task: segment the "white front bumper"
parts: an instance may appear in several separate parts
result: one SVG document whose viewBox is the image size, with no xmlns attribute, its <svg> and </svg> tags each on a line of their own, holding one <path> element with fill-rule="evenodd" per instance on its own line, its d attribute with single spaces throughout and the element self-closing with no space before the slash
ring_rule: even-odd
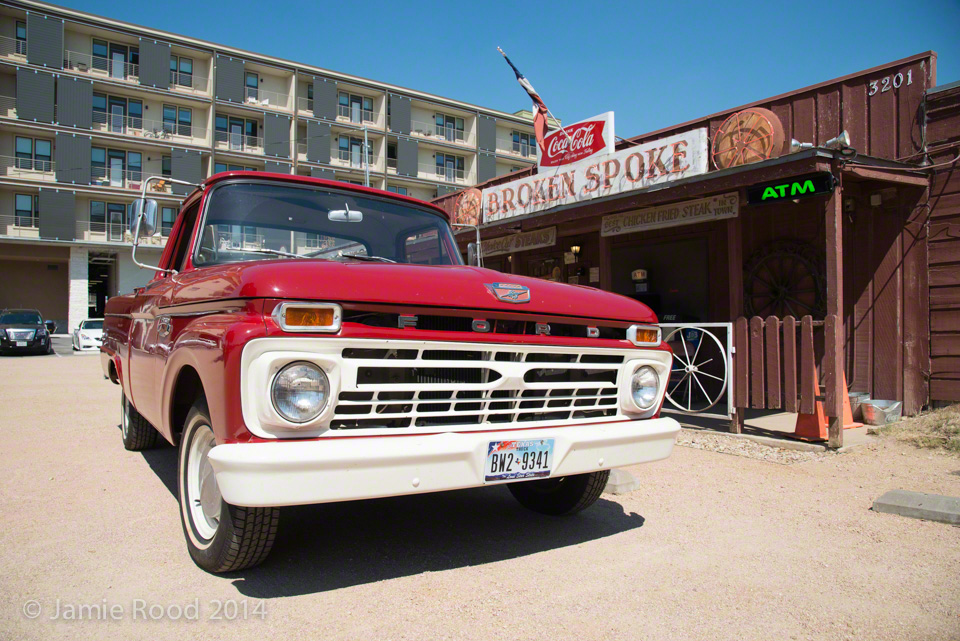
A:
<svg viewBox="0 0 960 641">
<path fill-rule="evenodd" d="M 456 432 L 422 435 L 358 438 L 327 438 L 319 440 L 228 444 L 216 446 L 209 455 L 221 494 L 229 504 L 253 507 L 294 505 L 374 498 L 484 486 L 484 467 L 488 444 L 492 441 L 555 438 L 553 477 L 584 473 L 665 459 L 670 455 L 680 426 L 672 417 L 608 423 L 488 432 Z"/>
</svg>

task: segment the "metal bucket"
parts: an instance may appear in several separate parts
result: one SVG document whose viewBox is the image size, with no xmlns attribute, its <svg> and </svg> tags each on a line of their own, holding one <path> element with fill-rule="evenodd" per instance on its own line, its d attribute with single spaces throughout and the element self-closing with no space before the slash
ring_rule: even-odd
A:
<svg viewBox="0 0 960 641">
<path fill-rule="evenodd" d="M 874 400 L 867 400 L 862 402 L 860 406 L 862 413 L 864 422 L 870 425 L 879 426 L 897 422 L 901 419 L 902 403 L 898 401 Z"/>
<path fill-rule="evenodd" d="M 870 394 L 863 392 L 849 392 L 849 400 L 852 417 L 855 422 L 863 422 L 863 416 L 861 406 L 863 402 L 870 400 Z"/>
</svg>

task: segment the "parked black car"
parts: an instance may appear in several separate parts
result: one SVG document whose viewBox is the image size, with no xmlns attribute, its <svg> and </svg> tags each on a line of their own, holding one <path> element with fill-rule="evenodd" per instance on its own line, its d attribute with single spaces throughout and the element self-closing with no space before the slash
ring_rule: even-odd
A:
<svg viewBox="0 0 960 641">
<path fill-rule="evenodd" d="M 0 354 L 45 354 L 54 352 L 50 336 L 56 329 L 55 323 L 51 320 L 44 323 L 38 310 L 32 309 L 5 309 L 0 314 Z"/>
</svg>

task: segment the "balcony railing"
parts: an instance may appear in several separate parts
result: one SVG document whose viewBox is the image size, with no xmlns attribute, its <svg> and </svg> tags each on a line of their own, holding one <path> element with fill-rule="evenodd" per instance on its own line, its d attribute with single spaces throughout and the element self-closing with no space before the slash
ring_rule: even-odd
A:
<svg viewBox="0 0 960 641">
<path fill-rule="evenodd" d="M 26 54 L 26 41 L 8 37 L 6 36 L 0 36 L 0 57 L 6 57 L 15 56 L 25 58 Z"/>
<path fill-rule="evenodd" d="M 16 98 L 8 96 L 0 96 L 0 117 L 9 117 L 11 118 L 16 117 Z"/>
<path fill-rule="evenodd" d="M 216 148 L 231 151 L 235 151 L 258 154 L 264 154 L 263 143 L 263 138 L 221 131 L 215 131 L 215 142 Z"/>
<path fill-rule="evenodd" d="M 333 163 L 361 169 L 364 168 L 363 156 L 361 152 L 342 149 L 338 149 L 332 157 Z M 367 156 L 367 163 L 371 168 L 375 167 L 378 159 L 370 152 Z"/>
<path fill-rule="evenodd" d="M 396 158 L 387 158 L 386 165 L 388 169 L 393 169 L 394 171 L 397 169 L 398 165 L 398 159 Z"/>
<path fill-rule="evenodd" d="M 216 232 L 216 238 L 218 249 L 228 250 L 229 249 L 258 249 L 263 247 L 265 238 L 262 234 L 243 232 L 237 232 L 218 229 Z"/>
<path fill-rule="evenodd" d="M 510 138 L 497 137 L 496 142 L 496 148 L 499 153 L 508 154 L 530 159 L 535 160 L 537 156 L 537 146 L 535 142 L 531 143 L 515 141 Z"/>
<path fill-rule="evenodd" d="M 133 236 L 128 224 L 116 222 L 77 221 L 76 226 L 76 240 L 92 242 L 106 242 L 132 244 Z M 140 236 L 140 245 L 163 247 L 168 237 L 160 231 L 151 236 Z"/>
<path fill-rule="evenodd" d="M 28 238 L 39 238 L 39 217 L 36 214 L 20 216 L 16 215 L 0 215 L 0 235 L 5 236 Z"/>
<path fill-rule="evenodd" d="M 430 180 L 434 180 L 452 183 L 462 184 L 466 182 L 466 171 L 428 163 L 420 163 L 418 177 Z"/>
<path fill-rule="evenodd" d="M 170 89 L 177 91 L 181 91 L 193 93 L 207 93 L 208 89 L 208 78 L 194 74 L 189 74 L 171 71 L 170 74 Z"/>
<path fill-rule="evenodd" d="M 368 123 L 375 124 L 379 118 L 379 113 L 371 109 L 363 109 L 349 105 L 338 105 L 338 119 L 344 119 L 352 123 L 359 124 Z"/>
<path fill-rule="evenodd" d="M 298 111 L 306 111 L 312 113 L 314 106 L 314 100 L 310 98 L 300 96 L 297 100 L 297 105 Z"/>
<path fill-rule="evenodd" d="M 10 178 L 27 179 L 51 182 L 55 182 L 55 169 L 53 161 L 14 157 L 0 156 L 0 175 Z"/>
<path fill-rule="evenodd" d="M 66 50 L 65 54 L 64 63 L 65 68 L 118 80 L 134 81 L 138 80 L 139 72 L 139 66 L 128 62 L 120 62 L 107 58 Z"/>
<path fill-rule="evenodd" d="M 254 104 L 259 106 L 287 110 L 289 109 L 289 95 L 265 90 L 261 88 L 245 87 L 245 100 L 247 104 Z"/>
<path fill-rule="evenodd" d="M 411 130 L 413 134 L 427 138 L 449 143 L 465 145 L 473 145 L 473 136 L 466 131 L 457 129 L 453 127 L 440 126 L 435 123 L 426 123 L 418 121 L 411 121 Z"/>
<path fill-rule="evenodd" d="M 93 129 L 101 131 L 123 134 L 147 138 L 162 139 L 175 139 L 184 140 L 196 144 L 196 141 L 206 141 L 207 133 L 204 127 L 179 123 L 157 121 L 143 118 L 93 111 Z"/>
<path fill-rule="evenodd" d="M 91 184 L 95 186 L 112 187 L 135 190 L 140 190 L 143 182 L 150 174 L 140 170 L 125 170 L 117 168 L 105 167 L 91 167 Z"/>
</svg>

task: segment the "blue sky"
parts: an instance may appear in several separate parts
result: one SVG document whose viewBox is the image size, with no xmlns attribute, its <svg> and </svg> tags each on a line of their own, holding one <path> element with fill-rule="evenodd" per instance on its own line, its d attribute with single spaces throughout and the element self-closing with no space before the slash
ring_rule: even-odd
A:
<svg viewBox="0 0 960 641">
<path fill-rule="evenodd" d="M 367 1 L 317 2 L 229 0 L 109 3 L 73 0 L 60 1 L 66 6 L 177 33 L 420 90 L 509 112 L 529 107 L 529 100 L 496 50 L 499 44 L 531 82 L 556 116 L 568 123 L 609 110 L 616 111 L 616 130 L 620 136 L 632 136 L 929 50 L 938 52 L 938 85 L 960 80 L 960 0 L 897 2 L 857 2 L 809 0 L 786 5 L 768 1 L 644 3 L 596 2 L 391 2 Z"/>
</svg>

